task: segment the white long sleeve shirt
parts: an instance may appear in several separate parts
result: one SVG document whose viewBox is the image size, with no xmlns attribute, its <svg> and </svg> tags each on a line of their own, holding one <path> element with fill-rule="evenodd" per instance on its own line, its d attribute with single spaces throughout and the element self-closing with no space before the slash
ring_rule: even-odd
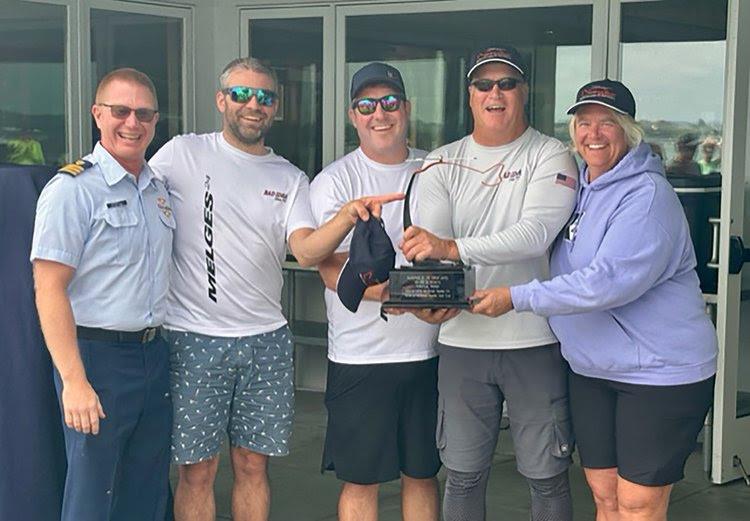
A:
<svg viewBox="0 0 750 521">
<path fill-rule="evenodd" d="M 455 238 L 462 261 L 476 266 L 477 288 L 516 285 L 536 279 L 543 280 L 549 278 L 548 249 L 570 215 L 574 206 L 578 174 L 575 163 L 564 144 L 529 127 L 521 136 L 511 143 L 496 147 L 478 145 L 470 135 L 440 148 L 428 155 L 425 166 L 442 158 L 444 164 L 433 166 L 420 174 L 415 188 L 419 202 L 415 224 L 445 238 Z M 545 345 L 556 341 L 544 317 L 512 311 L 495 319 L 465 312 L 442 325 L 439 340 L 449 346 L 483 349 L 515 349 Z"/>
</svg>

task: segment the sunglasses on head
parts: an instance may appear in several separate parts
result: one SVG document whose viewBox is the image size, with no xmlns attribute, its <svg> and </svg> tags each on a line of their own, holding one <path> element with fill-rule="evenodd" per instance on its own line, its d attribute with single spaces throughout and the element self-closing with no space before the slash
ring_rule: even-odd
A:
<svg viewBox="0 0 750 521">
<path fill-rule="evenodd" d="M 390 94 L 379 98 L 362 98 L 355 100 L 352 104 L 352 108 L 357 110 L 361 115 L 372 115 L 376 110 L 379 103 L 384 112 L 396 112 L 400 107 L 402 101 L 405 101 L 405 97 L 400 94 Z"/>
<path fill-rule="evenodd" d="M 523 80 L 519 78 L 507 77 L 498 80 L 486 79 L 477 79 L 470 82 L 470 85 L 482 92 L 490 92 L 496 84 L 501 91 L 509 91 L 515 89 L 518 84 L 523 82 Z"/>
<path fill-rule="evenodd" d="M 97 103 L 97 105 L 108 107 L 110 110 L 111 114 L 115 119 L 124 120 L 130 116 L 131 112 L 135 112 L 136 119 L 141 122 L 146 123 L 151 122 L 159 111 L 148 108 L 141 108 L 135 109 L 122 105 L 102 103 Z"/>
<path fill-rule="evenodd" d="M 272 106 L 277 98 L 277 93 L 269 89 L 257 88 L 242 86 L 234 86 L 222 89 L 222 92 L 229 95 L 231 100 L 238 103 L 247 103 L 254 96 L 259 104 L 265 106 Z"/>
</svg>

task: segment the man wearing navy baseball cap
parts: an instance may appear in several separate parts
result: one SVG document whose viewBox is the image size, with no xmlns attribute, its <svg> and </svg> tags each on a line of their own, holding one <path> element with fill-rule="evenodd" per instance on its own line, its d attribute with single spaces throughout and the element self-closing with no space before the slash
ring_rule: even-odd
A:
<svg viewBox="0 0 750 521">
<path fill-rule="evenodd" d="M 356 99 L 358 93 L 365 87 L 372 85 L 384 85 L 392 88 L 395 93 L 405 97 L 406 96 L 405 87 L 400 72 L 394 67 L 385 63 L 373 62 L 361 68 L 353 75 L 350 88 L 350 94 L 351 100 Z"/>
<path fill-rule="evenodd" d="M 413 226 L 405 231 L 402 250 L 408 260 L 445 259 L 475 265 L 478 289 L 548 279 L 548 248 L 569 217 L 575 201 L 578 169 L 564 144 L 529 127 L 525 109 L 529 96 L 529 70 L 517 48 L 497 44 L 474 53 L 467 72 L 469 103 L 474 123 L 472 134 L 429 153 L 425 163 L 437 163 L 420 174 L 416 192 L 419 204 L 415 221 L 424 228 Z M 566 369 L 557 341 L 544 318 L 527 313 L 509 313 L 497 319 L 465 311 L 442 323 L 439 338 L 440 427 L 437 433 L 441 459 L 448 471 L 442 512 L 446 521 L 485 519 L 485 493 L 505 401 L 518 469 L 530 487 L 532 521 L 572 521 L 572 510 L 567 471 L 573 444 L 568 411 Z M 431 311 L 416 312 L 431 323 L 443 320 Z"/>
<path fill-rule="evenodd" d="M 383 206 L 381 219 L 361 220 L 333 255 L 317 266 L 326 287 L 325 296 L 328 320 L 328 370 L 326 400 L 328 420 L 322 465 L 322 470 L 333 470 L 343 483 L 338 506 L 339 519 L 343 521 L 373 521 L 377 519 L 379 483 L 401 479 L 403 520 L 437 521 L 439 508 L 436 474 L 441 466 L 435 442 L 437 411 L 437 361 L 436 354 L 437 326 L 427 324 L 408 314 L 392 317 L 387 322 L 380 319 L 380 300 L 390 269 L 407 261 L 396 247 L 403 234 L 403 202 Z M 407 147 L 410 108 L 403 79 L 396 68 L 384 63 L 370 63 L 357 71 L 351 79 L 349 117 L 358 134 L 360 146 L 324 169 L 311 184 L 311 205 L 318 224 L 327 221 L 349 198 L 368 193 L 405 192 L 411 175 L 420 165 L 425 152 Z"/>
</svg>

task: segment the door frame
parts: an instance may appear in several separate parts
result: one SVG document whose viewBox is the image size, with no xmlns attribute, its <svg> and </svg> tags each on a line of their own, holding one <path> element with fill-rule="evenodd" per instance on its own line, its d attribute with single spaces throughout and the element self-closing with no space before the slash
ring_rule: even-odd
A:
<svg viewBox="0 0 750 521">
<path fill-rule="evenodd" d="M 743 0 L 729 0 L 728 5 L 725 72 L 724 126 L 722 140 L 722 199 L 719 247 L 719 271 L 716 326 L 719 343 L 719 354 L 713 411 L 710 479 L 715 483 L 724 483 L 742 477 L 734 457 L 741 457 L 746 469 L 750 466 L 750 416 L 736 418 L 740 338 L 739 334 L 742 274 L 729 274 L 729 242 L 732 235 L 743 237 L 745 214 L 745 184 L 750 175 L 748 156 L 750 149 L 750 55 L 740 50 L 750 48 L 750 4 Z"/>
<path fill-rule="evenodd" d="M 322 166 L 324 167 L 335 159 L 334 150 L 334 112 L 336 77 L 334 66 L 334 22 L 335 12 L 333 6 L 301 6 L 270 8 L 258 8 L 244 7 L 240 8 L 240 44 L 241 56 L 250 56 L 251 52 L 250 37 L 251 39 L 250 21 L 254 19 L 323 18 L 323 57 L 322 112 L 323 116 L 322 127 Z M 317 174 L 312 172 L 307 175 Z"/>
<path fill-rule="evenodd" d="M 719 348 L 714 399 L 704 430 L 704 460 L 710 480 L 718 485 L 741 477 L 740 469 L 734 462 L 735 455 L 741 457 L 746 468 L 750 468 L 750 417 L 736 418 L 736 412 L 740 338 L 739 333 L 742 274 L 728 274 L 729 242 L 732 235 L 743 236 L 745 180 L 750 178 L 748 159 L 750 148 L 750 114 L 748 110 L 750 55 L 739 50 L 750 48 L 750 5 L 743 0 L 728 0 L 724 80 L 724 105 L 723 110 L 721 206 L 719 236 L 719 266 L 717 296 L 711 298 L 710 305 L 716 304 L 715 317 Z M 621 79 L 621 5 L 643 0 L 611 0 L 609 17 L 608 76 L 615 79 Z"/>
<path fill-rule="evenodd" d="M 193 11 L 191 7 L 153 3 L 135 3 L 112 0 L 83 0 L 83 5 L 79 12 L 79 27 L 88 29 L 81 32 L 79 53 L 81 61 L 79 86 L 82 103 L 81 138 L 83 152 L 93 150 L 91 117 L 87 117 L 89 105 L 87 100 L 93 101 L 91 59 L 91 9 L 97 9 L 123 13 L 128 13 L 180 19 L 182 31 L 181 63 L 182 61 L 181 86 L 183 122 L 182 129 L 177 133 L 184 133 L 195 128 L 195 90 L 193 25 Z"/>
</svg>

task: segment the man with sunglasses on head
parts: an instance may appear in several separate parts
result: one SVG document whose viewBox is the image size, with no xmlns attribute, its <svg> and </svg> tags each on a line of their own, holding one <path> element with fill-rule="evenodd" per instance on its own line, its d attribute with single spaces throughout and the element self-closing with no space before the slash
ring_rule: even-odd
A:
<svg viewBox="0 0 750 521">
<path fill-rule="evenodd" d="M 268 457 L 287 455 L 293 412 L 293 348 L 291 334 L 281 310 L 282 268 L 287 246 L 302 266 L 312 266 L 329 255 L 352 228 L 358 217 L 368 220 L 370 208 L 377 214 L 379 204 L 395 197 L 368 198 L 347 203 L 330 221 L 316 230 L 310 210 L 308 177 L 264 144 L 279 106 L 277 79 L 274 70 L 254 58 L 239 58 L 229 63 L 221 74 L 215 100 L 223 121 L 221 132 L 177 136 L 159 150 L 150 163 L 171 194 L 178 228 L 175 238 L 172 275 L 165 334 L 171 350 L 171 381 L 174 410 L 172 458 L 179 466 L 179 479 L 175 495 L 175 517 L 178 521 L 215 519 L 213 486 L 224 432 L 229 435 L 234 482 L 232 498 L 232 519 L 260 521 L 269 518 L 270 492 L 267 474 Z"/>
<path fill-rule="evenodd" d="M 563 144 L 530 128 L 524 108 L 529 98 L 528 71 L 518 51 L 508 45 L 483 49 L 474 55 L 467 75 L 470 107 L 474 122 L 472 134 L 430 153 L 415 189 L 419 202 L 417 225 L 406 230 L 402 248 L 407 260 L 440 259 L 475 265 L 477 289 L 548 278 L 548 249 L 572 212 L 576 194 L 577 174 L 575 162 Z M 465 312 L 425 311 L 416 314 L 429 322 L 442 322 L 439 339 L 439 376 L 440 408 L 437 435 L 442 461 L 447 470 L 444 510 L 445 520 L 484 520 L 486 487 L 501 421 L 502 407 L 505 401 L 519 472 L 527 479 L 531 495 L 531 520 L 536 521 L 571 521 L 572 510 L 567 471 L 573 446 L 567 398 L 566 368 L 556 340 L 545 319 L 529 313 L 509 313 L 498 319 Z"/>
<path fill-rule="evenodd" d="M 107 74 L 99 83 L 91 112 L 102 136 L 91 154 L 61 169 L 43 190 L 38 202 L 32 251 L 37 307 L 44 336 L 56 369 L 55 382 L 64 417 L 67 471 L 62 510 L 63 521 L 99 521 L 164 520 L 169 494 L 168 479 L 172 409 L 169 390 L 169 348 L 157 330 L 165 318 L 170 259 L 175 223 L 166 189 L 145 162 L 145 153 L 154 136 L 158 115 L 156 90 L 148 76 L 134 69 L 118 69 Z"/>
<path fill-rule="evenodd" d="M 337 284 L 347 284 L 339 276 L 348 258 L 352 239 L 350 235 L 333 254 L 317 266 L 326 286 L 325 297 L 329 324 L 326 404 L 328 420 L 321 470 L 333 470 L 343 482 L 337 512 L 341 521 L 377 521 L 379 483 L 401 479 L 402 516 L 405 521 L 437 521 L 439 508 L 436 474 L 441 467 L 434 438 L 437 406 L 437 362 L 436 353 L 437 327 L 420 321 L 411 315 L 394 316 L 386 322 L 380 319 L 380 299 L 385 283 L 360 288 L 359 298 L 345 306 L 337 295 Z M 405 192 L 412 174 L 418 167 L 426 152 L 407 147 L 410 109 L 401 75 L 397 69 L 384 63 L 371 63 L 356 71 L 351 80 L 349 118 L 359 137 L 359 147 L 328 166 L 316 177 L 311 187 L 311 204 L 318 224 L 326 222 L 349 200 L 370 193 Z M 383 208 L 382 223 L 395 249 L 403 233 L 403 203 Z"/>
</svg>

